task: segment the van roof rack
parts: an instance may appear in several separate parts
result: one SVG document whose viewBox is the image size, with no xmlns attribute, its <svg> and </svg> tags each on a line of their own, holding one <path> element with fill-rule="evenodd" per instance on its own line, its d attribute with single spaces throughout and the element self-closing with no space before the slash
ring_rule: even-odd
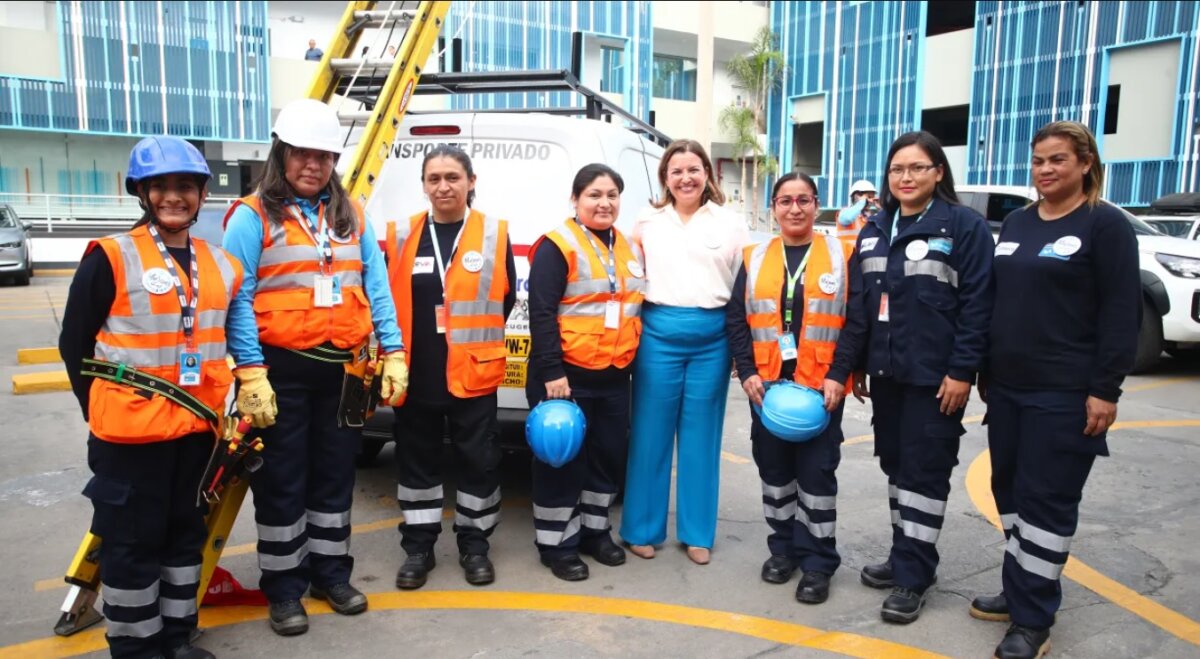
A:
<svg viewBox="0 0 1200 659">
<path fill-rule="evenodd" d="M 431 112 L 427 114 L 466 113 L 540 113 L 570 116 L 582 115 L 590 119 L 611 122 L 614 115 L 629 124 L 628 128 L 665 147 L 672 140 L 652 125 L 635 116 L 594 90 L 583 85 L 568 69 L 556 70 L 540 70 L 426 73 L 421 75 L 413 93 L 421 95 L 456 94 L 566 92 L 580 95 L 584 102 L 582 106 L 560 106 L 529 108 L 505 108 Z M 360 77 L 356 90 L 364 87 L 369 90 L 372 85 L 365 75 Z M 351 98 L 367 103 L 371 100 L 351 93 Z M 345 93 L 345 84 L 336 92 Z M 412 111 L 413 115 L 428 113 Z"/>
<path fill-rule="evenodd" d="M 1152 202 L 1151 208 L 1154 212 L 1185 214 L 1200 213 L 1200 193 L 1192 193 L 1182 192 L 1167 195 L 1159 198 Z"/>
</svg>

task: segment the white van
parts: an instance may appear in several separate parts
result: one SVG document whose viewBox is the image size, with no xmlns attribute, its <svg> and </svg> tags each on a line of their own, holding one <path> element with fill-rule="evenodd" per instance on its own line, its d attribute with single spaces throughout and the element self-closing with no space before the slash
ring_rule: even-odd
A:
<svg viewBox="0 0 1200 659">
<path fill-rule="evenodd" d="M 501 427 L 506 444 L 523 443 L 523 423 L 528 408 L 525 395 L 526 362 L 530 345 L 527 308 L 528 249 L 534 241 L 572 216 L 570 196 L 573 177 L 580 168 L 591 163 L 603 163 L 617 170 L 625 183 L 617 226 L 628 235 L 637 216 L 659 193 L 657 171 L 664 147 L 643 135 L 611 123 L 596 120 L 531 113 L 466 112 L 407 115 L 366 209 L 378 237 L 383 240 L 388 220 L 406 221 L 410 216 L 429 208 L 421 183 L 421 167 L 425 153 L 441 143 L 457 146 L 469 155 L 477 178 L 474 209 L 507 221 L 516 263 L 518 302 L 507 323 L 508 361 L 504 383 L 498 394 Z M 370 463 L 392 435 L 392 410 L 381 406 L 364 431 L 364 443 L 360 463 Z"/>
</svg>

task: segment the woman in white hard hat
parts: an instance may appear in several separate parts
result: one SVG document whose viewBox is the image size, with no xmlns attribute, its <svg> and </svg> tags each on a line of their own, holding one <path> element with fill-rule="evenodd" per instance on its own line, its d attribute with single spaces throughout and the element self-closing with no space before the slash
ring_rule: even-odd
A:
<svg viewBox="0 0 1200 659">
<path fill-rule="evenodd" d="M 837 237 L 852 248 L 856 246 L 858 236 L 861 230 L 866 224 L 870 216 L 878 211 L 877 194 L 875 187 L 871 182 L 861 178 L 851 186 L 850 201 L 851 205 L 840 212 L 838 218 Z"/>
<path fill-rule="evenodd" d="M 373 328 L 383 363 L 382 397 L 394 401 L 407 387 L 407 369 L 384 261 L 371 225 L 332 174 L 343 145 L 337 112 L 320 101 L 305 99 L 288 104 L 279 114 L 273 132 L 273 143 L 255 193 L 238 201 L 227 215 L 224 245 L 246 268 L 245 283 L 229 311 L 229 350 L 237 363 L 238 409 L 263 430 L 263 467 L 252 476 L 262 589 L 270 602 L 270 626 L 281 635 L 303 634 L 309 625 L 300 598 L 311 585 L 310 595 L 327 600 L 336 612 L 349 616 L 366 610 L 366 597 L 349 584 L 354 559 L 349 554 L 350 515 L 360 432 L 339 422 L 344 379 L 368 358 L 368 342 Z"/>
<path fill-rule="evenodd" d="M 827 600 L 831 576 L 841 564 L 835 541 L 837 479 L 835 474 L 840 458 L 842 404 L 850 372 L 834 373 L 829 366 L 840 332 L 845 325 L 849 286 L 848 262 L 854 249 L 833 236 L 813 233 L 813 224 L 819 207 L 816 184 L 807 174 L 794 172 L 779 177 L 772 191 L 771 208 L 781 234 L 769 241 L 747 248 L 727 307 L 726 328 L 741 385 L 752 403 L 762 405 L 765 381 L 790 380 L 822 392 L 831 418 L 823 433 L 803 443 L 786 442 L 765 430 L 758 411 L 751 406 L 753 455 L 762 481 L 764 510 L 771 532 L 766 541 L 771 554 L 762 567 L 761 578 L 769 583 L 785 584 L 798 566 L 803 572 L 794 596 L 802 603 L 817 604 Z"/>
</svg>

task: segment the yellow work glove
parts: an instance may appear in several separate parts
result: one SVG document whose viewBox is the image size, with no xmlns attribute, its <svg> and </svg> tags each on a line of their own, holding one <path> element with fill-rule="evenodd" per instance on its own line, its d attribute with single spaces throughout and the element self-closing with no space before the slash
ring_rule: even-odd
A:
<svg viewBox="0 0 1200 659">
<path fill-rule="evenodd" d="M 384 403 L 390 406 L 394 406 L 398 404 L 401 396 L 406 392 L 408 384 L 408 368 L 406 362 L 406 355 L 404 351 L 396 351 L 383 356 L 383 364 L 381 388 L 381 397 Z"/>
<path fill-rule="evenodd" d="M 234 373 L 240 384 L 237 395 L 236 405 L 240 414 L 251 417 L 252 426 L 256 428 L 265 428 L 274 424 L 277 413 L 276 397 L 267 377 L 267 368 L 259 366 L 253 366 L 236 369 Z"/>
</svg>

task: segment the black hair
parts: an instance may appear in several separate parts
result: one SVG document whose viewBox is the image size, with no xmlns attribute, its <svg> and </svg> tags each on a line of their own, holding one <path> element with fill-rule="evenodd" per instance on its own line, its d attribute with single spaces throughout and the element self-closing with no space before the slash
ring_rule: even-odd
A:
<svg viewBox="0 0 1200 659">
<path fill-rule="evenodd" d="M 450 158 L 456 161 L 463 167 L 468 179 L 474 179 L 475 175 L 470 158 L 464 151 L 456 147 L 445 144 L 440 144 L 425 154 L 422 164 L 421 171 L 421 179 L 423 183 L 428 163 L 434 158 L 443 157 Z M 475 190 L 468 190 L 466 203 L 468 207 L 472 207 L 475 196 Z"/>
<path fill-rule="evenodd" d="M 619 192 L 623 192 L 624 188 L 623 178 L 609 166 L 599 163 L 594 163 L 583 166 L 576 174 L 573 181 L 571 199 L 577 199 L 588 186 L 600 177 L 609 177 L 616 186 Z"/>
<path fill-rule="evenodd" d="M 798 171 L 794 171 L 783 175 L 776 181 L 772 189 L 770 202 L 774 200 L 782 186 L 786 183 L 798 180 L 807 184 L 812 191 L 814 199 L 819 199 L 819 194 L 817 186 L 815 182 L 810 175 Z"/>
<path fill-rule="evenodd" d="M 903 134 L 893 142 L 888 152 L 884 168 L 885 176 L 889 177 L 888 184 L 883 186 L 879 199 L 882 206 L 889 214 L 896 212 L 901 203 L 892 195 L 890 187 L 890 175 L 886 173 L 890 169 L 892 160 L 898 151 L 909 146 L 917 146 L 929 157 L 933 165 L 941 168 L 943 177 L 935 186 L 933 197 L 950 204 L 960 205 L 956 192 L 952 173 L 941 144 L 937 137 L 926 131 L 916 131 Z"/>
</svg>

